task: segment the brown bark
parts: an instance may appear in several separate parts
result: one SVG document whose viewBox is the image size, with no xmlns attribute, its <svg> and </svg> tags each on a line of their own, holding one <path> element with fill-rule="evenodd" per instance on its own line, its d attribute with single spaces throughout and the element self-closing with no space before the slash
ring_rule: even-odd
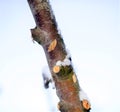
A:
<svg viewBox="0 0 120 112">
<path fill-rule="evenodd" d="M 48 0 L 28 0 L 29 5 L 30 7 L 36 23 L 36 27 L 33 29 L 31 29 L 31 31 L 33 39 L 34 40 L 40 44 L 41 44 L 45 52 L 49 67 L 51 71 L 52 76 L 55 83 L 56 91 L 58 98 L 59 96 L 60 102 L 58 103 L 58 107 L 61 112 L 87 112 L 87 110 L 82 107 L 80 99 L 79 94 L 80 89 L 77 78 L 73 69 L 72 65 L 64 63 L 65 65 L 56 64 L 59 60 L 59 62 L 63 62 L 67 55 L 66 47 L 62 38 L 58 31 L 56 21 L 54 16 L 50 5 Z M 71 61 L 70 57 L 66 59 L 69 61 Z"/>
</svg>

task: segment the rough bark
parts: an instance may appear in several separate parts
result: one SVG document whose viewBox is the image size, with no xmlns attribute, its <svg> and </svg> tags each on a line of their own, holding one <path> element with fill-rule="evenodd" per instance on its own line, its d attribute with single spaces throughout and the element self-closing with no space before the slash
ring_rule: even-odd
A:
<svg viewBox="0 0 120 112">
<path fill-rule="evenodd" d="M 69 57 L 64 43 L 63 39 L 58 31 L 56 21 L 51 8 L 50 4 L 48 0 L 28 0 L 29 5 L 30 7 L 36 23 L 36 27 L 33 29 L 31 29 L 32 36 L 33 40 L 34 40 L 40 44 L 43 48 L 45 52 L 48 63 L 52 76 L 53 79 L 55 83 L 56 91 L 58 98 L 59 96 L 60 102 L 58 103 L 58 107 L 61 112 L 86 112 L 89 110 L 84 109 L 81 103 L 79 93 L 80 89 L 78 81 L 72 65 L 71 62 L 71 57 Z"/>
</svg>

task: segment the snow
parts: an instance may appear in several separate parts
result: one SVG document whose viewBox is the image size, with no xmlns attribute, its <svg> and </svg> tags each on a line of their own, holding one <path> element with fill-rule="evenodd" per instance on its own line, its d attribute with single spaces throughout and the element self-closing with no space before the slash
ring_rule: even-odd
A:
<svg viewBox="0 0 120 112">
<path fill-rule="evenodd" d="M 86 100 L 90 102 L 90 101 L 86 93 L 81 89 L 79 93 L 80 97 L 79 95 L 81 101 Z"/>
<path fill-rule="evenodd" d="M 60 61 L 60 60 L 56 62 L 56 65 L 59 66 L 67 66 L 71 65 L 70 55 L 68 55 L 70 54 L 66 55 L 65 59 L 62 61 Z"/>
</svg>

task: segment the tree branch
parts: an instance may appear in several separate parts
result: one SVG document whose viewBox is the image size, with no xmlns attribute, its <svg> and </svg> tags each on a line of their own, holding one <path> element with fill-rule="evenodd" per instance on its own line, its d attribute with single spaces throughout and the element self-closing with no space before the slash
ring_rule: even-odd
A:
<svg viewBox="0 0 120 112">
<path fill-rule="evenodd" d="M 31 29 L 32 36 L 33 40 L 34 40 L 40 44 L 41 44 L 45 52 L 48 63 L 53 79 L 55 83 L 56 91 L 58 98 L 59 96 L 60 102 L 58 103 L 58 107 L 61 112 L 88 112 L 89 110 L 89 108 L 86 109 L 81 103 L 80 97 L 79 93 L 80 89 L 78 81 L 72 65 L 71 62 L 71 58 L 68 53 L 65 46 L 64 42 L 61 35 L 59 33 L 54 15 L 52 9 L 48 0 L 28 0 L 29 5 L 30 7 L 36 23 L 36 27 L 33 29 Z"/>
</svg>

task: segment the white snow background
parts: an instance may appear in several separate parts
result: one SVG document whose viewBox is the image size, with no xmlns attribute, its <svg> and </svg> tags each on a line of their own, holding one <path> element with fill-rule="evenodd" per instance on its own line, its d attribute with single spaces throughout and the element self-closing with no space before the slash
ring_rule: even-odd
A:
<svg viewBox="0 0 120 112">
<path fill-rule="evenodd" d="M 63 0 L 57 1 L 55 0 L 51 0 L 51 4 L 53 8 L 59 28 L 64 39 L 66 46 L 70 51 L 72 58 L 73 64 L 79 79 L 80 84 L 83 89 L 88 95 L 92 105 L 92 109 L 91 112 L 119 112 L 120 110 L 119 106 L 120 94 L 120 42 L 120 0 L 77 0 L 73 1 Z M 42 76 L 41 74 L 42 68 L 46 63 L 46 59 L 45 55 L 41 46 L 36 43 L 34 44 L 32 41 L 31 34 L 29 29 L 36 27 L 34 21 L 32 14 L 28 5 L 27 0 L 1 0 L 0 3 L 0 112 L 57 112 L 54 108 L 57 104 L 57 98 L 55 93 L 50 91 L 53 89 L 45 90 L 43 86 Z"/>
</svg>

